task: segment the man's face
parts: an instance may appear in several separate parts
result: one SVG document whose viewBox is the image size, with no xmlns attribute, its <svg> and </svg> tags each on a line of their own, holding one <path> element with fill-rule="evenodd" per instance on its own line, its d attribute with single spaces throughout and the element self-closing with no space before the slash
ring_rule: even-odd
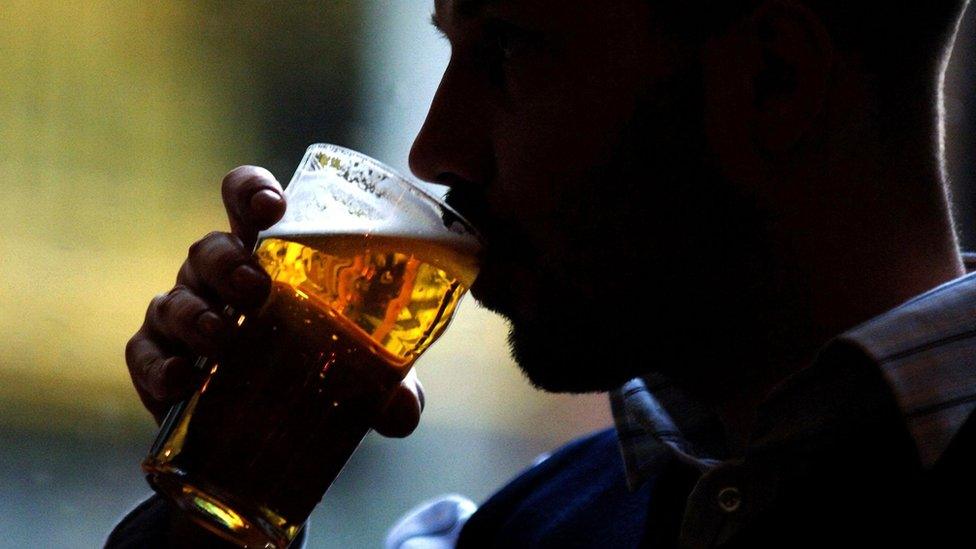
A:
<svg viewBox="0 0 976 549">
<path fill-rule="evenodd" d="M 437 0 L 434 19 L 452 45 L 452 56 L 427 119 L 411 151 L 411 169 L 422 179 L 452 185 L 447 201 L 479 227 L 488 242 L 482 270 L 471 292 L 483 305 L 510 319 L 510 340 L 515 358 L 535 385 L 553 391 L 607 390 L 649 369 L 668 369 L 653 361 L 660 345 L 680 346 L 679 338 L 687 336 L 689 314 L 702 315 L 701 307 L 717 305 L 695 287 L 709 282 L 702 274 L 717 260 L 717 225 L 736 199 L 717 185 L 704 145 L 700 76 L 694 57 L 660 33 L 647 0 Z"/>
</svg>

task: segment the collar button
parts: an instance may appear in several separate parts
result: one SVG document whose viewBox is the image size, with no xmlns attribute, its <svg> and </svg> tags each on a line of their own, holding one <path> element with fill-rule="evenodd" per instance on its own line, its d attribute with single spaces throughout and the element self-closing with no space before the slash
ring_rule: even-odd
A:
<svg viewBox="0 0 976 549">
<path fill-rule="evenodd" d="M 719 508 L 726 513 L 732 513 L 738 510 L 741 506 L 742 498 L 740 491 L 735 487 L 725 487 L 720 490 L 717 497 Z"/>
</svg>

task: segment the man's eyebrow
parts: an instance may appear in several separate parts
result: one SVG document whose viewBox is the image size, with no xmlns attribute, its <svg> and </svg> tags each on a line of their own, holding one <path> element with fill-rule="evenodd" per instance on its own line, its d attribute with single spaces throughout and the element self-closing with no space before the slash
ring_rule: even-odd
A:
<svg viewBox="0 0 976 549">
<path fill-rule="evenodd" d="M 439 30 L 444 31 L 444 23 L 441 14 L 451 6 L 456 13 L 461 16 L 467 18 L 474 17 L 484 10 L 488 6 L 502 2 L 503 0 L 435 0 L 435 8 L 431 16 L 431 24 Z"/>
<path fill-rule="evenodd" d="M 472 17 L 476 15 L 489 5 L 498 3 L 502 0 L 455 0 L 454 3 L 455 9 L 459 15 L 467 17 Z"/>
</svg>

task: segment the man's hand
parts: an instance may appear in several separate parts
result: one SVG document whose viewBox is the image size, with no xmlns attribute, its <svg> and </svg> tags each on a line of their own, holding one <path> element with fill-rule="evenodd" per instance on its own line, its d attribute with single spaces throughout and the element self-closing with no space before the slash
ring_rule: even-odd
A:
<svg viewBox="0 0 976 549">
<path fill-rule="evenodd" d="M 198 388 L 205 373 L 194 368 L 195 356 L 215 356 L 229 341 L 231 324 L 222 312 L 226 306 L 245 313 L 261 306 L 269 295 L 271 280 L 251 255 L 259 231 L 269 227 L 282 217 L 286 207 L 281 187 L 272 174 L 263 168 L 244 166 L 232 170 L 223 178 L 222 195 L 232 232 L 212 232 L 190 246 L 187 259 L 180 268 L 174 288 L 150 301 L 143 325 L 129 341 L 126 348 L 126 359 L 133 382 L 143 403 L 159 423 L 169 407 Z M 408 436 L 417 426 L 424 402 L 422 386 L 412 371 L 391 398 L 373 427 L 384 436 L 398 437 Z"/>
</svg>

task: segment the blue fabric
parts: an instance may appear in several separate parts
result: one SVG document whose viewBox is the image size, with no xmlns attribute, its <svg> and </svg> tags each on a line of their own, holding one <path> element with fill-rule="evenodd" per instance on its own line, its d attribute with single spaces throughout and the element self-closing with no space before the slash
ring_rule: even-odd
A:
<svg viewBox="0 0 976 549">
<path fill-rule="evenodd" d="M 643 544 L 649 532 L 653 539 L 673 544 L 679 529 L 683 499 L 693 478 L 667 466 L 661 469 L 660 475 L 650 478 L 633 492 L 628 487 L 615 430 L 609 429 L 567 445 L 517 478 L 493 496 L 469 519 L 462 532 L 457 547 L 538 547 L 542 548 L 601 547 L 635 547 Z"/>
</svg>

